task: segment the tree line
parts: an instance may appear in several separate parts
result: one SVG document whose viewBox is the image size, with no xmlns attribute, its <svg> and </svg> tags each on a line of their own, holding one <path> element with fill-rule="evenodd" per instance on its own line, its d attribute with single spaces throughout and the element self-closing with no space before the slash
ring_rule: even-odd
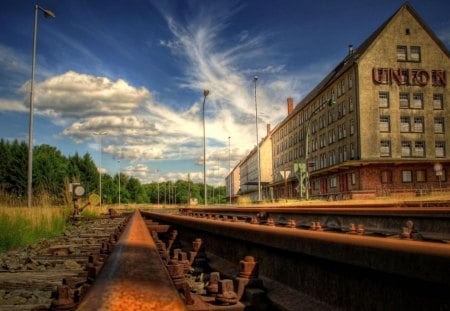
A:
<svg viewBox="0 0 450 311">
<path fill-rule="evenodd" d="M 67 200 L 68 182 L 79 182 L 86 190 L 86 194 L 99 193 L 99 174 L 98 169 L 89 153 L 81 156 L 77 153 L 70 156 L 65 156 L 55 147 L 45 144 L 33 147 L 33 197 L 48 197 L 52 204 L 64 204 Z M 106 174 L 102 174 L 102 191 L 103 203 L 108 204 L 122 203 L 187 204 L 190 198 L 196 200 L 201 205 L 204 201 L 204 185 L 183 180 L 144 184 L 135 178 L 122 173 L 113 176 Z M 28 146 L 25 142 L 16 140 L 12 141 L 0 139 L 0 200 L 13 199 L 20 204 L 26 202 Z M 227 202 L 225 195 L 225 186 L 215 187 L 208 185 L 208 203 L 218 204 Z"/>
</svg>

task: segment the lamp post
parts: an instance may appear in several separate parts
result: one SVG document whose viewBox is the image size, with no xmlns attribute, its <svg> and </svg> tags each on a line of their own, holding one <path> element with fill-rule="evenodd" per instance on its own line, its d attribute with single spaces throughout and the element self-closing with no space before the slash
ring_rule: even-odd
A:
<svg viewBox="0 0 450 311">
<path fill-rule="evenodd" d="M 28 155 L 28 160 L 27 183 L 27 193 L 28 207 L 30 208 L 32 205 L 32 173 L 33 151 L 33 118 L 34 110 L 33 101 L 34 81 L 35 73 L 36 53 L 37 29 L 38 11 L 41 10 L 46 18 L 54 18 L 57 16 L 51 11 L 43 8 L 36 4 L 35 5 L 34 23 L 33 40 L 32 63 L 32 67 L 30 87 L 30 95 L 29 118 L 29 132 Z"/>
<path fill-rule="evenodd" d="M 231 206 L 232 202 L 232 193 L 231 184 L 232 186 L 231 180 L 232 176 L 231 171 L 231 138 L 229 135 L 228 139 L 229 145 L 228 155 L 229 173 L 229 203 Z"/>
<path fill-rule="evenodd" d="M 120 206 L 120 158 L 117 162 L 119 165 L 119 208 Z"/>
<path fill-rule="evenodd" d="M 118 195 L 118 202 L 120 208 L 121 202 L 121 170 L 120 163 L 120 159 L 119 157 L 118 164 L 119 168 L 118 183 L 119 188 Z"/>
<path fill-rule="evenodd" d="M 206 98 L 209 94 L 209 90 L 205 89 L 203 95 L 204 93 L 203 108 L 203 171 L 204 191 L 204 204 L 206 207 L 207 203 L 207 194 L 206 175 L 206 141 L 205 122 L 205 104 Z"/>
<path fill-rule="evenodd" d="M 157 197 L 158 208 L 160 203 L 160 199 L 159 184 L 159 169 L 156 170 L 157 174 L 157 193 L 158 199 Z"/>
<path fill-rule="evenodd" d="M 102 206 L 102 199 L 103 201 L 102 192 L 102 137 L 108 133 L 106 132 L 95 132 L 92 134 L 100 136 L 99 137 L 99 149 L 100 153 L 99 164 L 99 187 L 100 205 L 99 203 L 100 209 Z"/>
<path fill-rule="evenodd" d="M 309 200 L 310 177 L 309 170 L 309 165 L 308 161 L 309 155 L 309 136 L 310 124 L 312 120 L 312 118 L 316 113 L 322 109 L 322 105 L 320 105 L 315 109 L 314 109 L 308 117 L 308 120 L 306 125 L 305 146 L 305 154 L 306 170 L 305 174 L 306 194 L 306 200 Z M 329 98 L 325 103 L 329 106 L 331 107 L 335 102 L 332 98 Z"/>
<path fill-rule="evenodd" d="M 261 201 L 261 190 L 260 171 L 260 151 L 259 146 L 258 127 L 258 113 L 257 102 L 256 87 L 256 83 L 258 79 L 259 78 L 255 75 L 253 79 L 254 83 L 255 101 L 255 118 L 256 132 L 256 136 L 257 156 L 257 162 L 258 192 L 258 201 Z"/>
</svg>

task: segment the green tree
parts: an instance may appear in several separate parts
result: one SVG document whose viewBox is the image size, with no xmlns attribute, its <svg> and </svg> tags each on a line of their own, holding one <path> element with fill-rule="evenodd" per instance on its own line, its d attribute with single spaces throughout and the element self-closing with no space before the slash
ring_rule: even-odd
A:
<svg viewBox="0 0 450 311">
<path fill-rule="evenodd" d="M 24 196 L 26 192 L 27 184 L 27 171 L 28 147 L 26 143 L 24 142 L 19 143 L 16 139 L 13 143 L 9 144 L 9 157 L 6 161 L 6 179 L 9 186 L 8 191 L 13 194 L 20 196 Z"/>
<path fill-rule="evenodd" d="M 34 148 L 33 163 L 33 179 L 34 187 L 42 192 L 50 194 L 53 198 L 62 198 L 64 191 L 64 178 L 67 174 L 68 160 L 61 153 L 61 152 L 54 147 L 47 145 L 41 145 Z"/>
<path fill-rule="evenodd" d="M 130 195 L 130 201 L 134 203 L 148 203 L 148 198 L 146 192 L 142 186 L 139 180 L 133 177 L 130 177 L 127 184 L 126 183 L 126 188 L 128 191 Z"/>
</svg>

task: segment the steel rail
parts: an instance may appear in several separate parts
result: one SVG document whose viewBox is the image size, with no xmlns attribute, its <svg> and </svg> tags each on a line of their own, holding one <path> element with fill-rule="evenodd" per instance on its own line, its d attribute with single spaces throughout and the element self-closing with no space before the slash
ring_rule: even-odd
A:
<svg viewBox="0 0 450 311">
<path fill-rule="evenodd" d="M 408 240 L 381 238 L 346 234 L 339 234 L 282 227 L 272 227 L 264 225 L 254 225 L 242 222 L 233 222 L 166 214 L 160 214 L 148 212 L 142 212 L 143 216 L 187 229 L 205 232 L 209 234 L 216 235 L 231 239 L 264 247 L 312 256 L 343 263 L 351 263 L 358 266 L 416 278 L 426 281 L 433 281 L 450 286 L 450 281 L 447 276 L 450 275 L 450 244 L 431 243 Z"/>
<path fill-rule="evenodd" d="M 151 310 L 166 311 L 186 310 L 185 306 L 173 284 L 167 271 L 158 253 L 157 249 L 139 212 L 137 210 L 132 216 L 120 238 L 104 265 L 97 279 L 80 304 L 78 310 Z"/>
</svg>

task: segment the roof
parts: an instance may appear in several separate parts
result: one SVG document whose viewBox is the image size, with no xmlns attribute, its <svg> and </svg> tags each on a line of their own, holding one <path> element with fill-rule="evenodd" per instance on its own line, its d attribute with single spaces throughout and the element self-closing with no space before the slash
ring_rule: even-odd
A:
<svg viewBox="0 0 450 311">
<path fill-rule="evenodd" d="M 379 27 L 362 43 L 344 58 L 321 82 L 297 104 L 293 112 L 286 117 L 283 121 L 274 128 L 273 132 L 279 129 L 282 124 L 286 122 L 296 114 L 300 110 L 312 101 L 345 72 L 357 62 L 359 58 L 363 55 L 381 33 L 387 26 L 401 11 L 405 10 L 409 11 L 412 15 L 448 57 L 450 56 L 450 52 L 442 42 L 425 22 L 417 13 L 407 1 Z"/>
</svg>

